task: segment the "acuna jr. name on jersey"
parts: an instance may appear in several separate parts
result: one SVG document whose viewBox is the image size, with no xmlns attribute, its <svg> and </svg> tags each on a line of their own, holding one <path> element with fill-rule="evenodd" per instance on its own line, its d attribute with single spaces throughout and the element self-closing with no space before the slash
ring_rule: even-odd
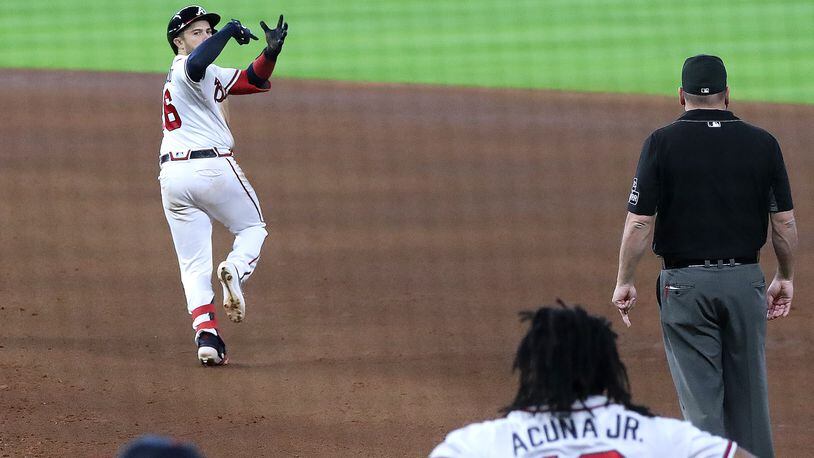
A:
<svg viewBox="0 0 814 458">
<path fill-rule="evenodd" d="M 539 425 L 528 427 L 524 432 L 512 432 L 512 446 L 515 457 L 520 451 L 524 452 L 560 441 L 569 439 L 598 438 L 602 437 L 612 439 L 642 441 L 637 435 L 639 424 L 639 419 L 625 414 L 617 414 L 614 423 L 609 427 L 602 430 L 598 430 L 591 416 L 587 417 L 583 420 L 570 418 L 557 418 L 553 417 L 546 423 Z"/>
</svg>

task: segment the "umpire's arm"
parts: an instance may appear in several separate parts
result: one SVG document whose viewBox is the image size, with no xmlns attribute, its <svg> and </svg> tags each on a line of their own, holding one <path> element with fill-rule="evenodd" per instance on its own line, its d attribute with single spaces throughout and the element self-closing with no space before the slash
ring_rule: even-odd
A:
<svg viewBox="0 0 814 458">
<path fill-rule="evenodd" d="M 798 244 L 797 228 L 793 210 L 771 213 L 772 243 L 777 259 L 777 270 L 773 280 L 767 291 L 767 319 L 771 320 L 780 317 L 786 317 L 790 311 L 793 295 L 794 255 Z"/>
<path fill-rule="evenodd" d="M 634 284 L 635 270 L 640 260 L 647 248 L 653 232 L 653 227 L 655 219 L 655 215 L 640 215 L 630 212 L 628 212 L 624 226 L 619 256 L 619 266 L 617 278 L 617 285 Z"/>
<path fill-rule="evenodd" d="M 630 326 L 628 314 L 630 309 L 635 305 L 637 294 L 634 284 L 635 270 L 642 256 L 647 248 L 653 232 L 653 227 L 655 220 L 655 215 L 639 215 L 628 211 L 623 232 L 619 255 L 619 262 L 616 286 L 612 299 L 613 304 L 618 308 L 626 325 Z"/>
</svg>

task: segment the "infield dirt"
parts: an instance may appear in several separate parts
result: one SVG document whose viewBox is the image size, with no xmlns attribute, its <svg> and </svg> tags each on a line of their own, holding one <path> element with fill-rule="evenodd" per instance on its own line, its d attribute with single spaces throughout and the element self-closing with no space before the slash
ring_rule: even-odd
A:
<svg viewBox="0 0 814 458">
<path fill-rule="evenodd" d="M 626 201 L 641 143 L 650 131 L 675 119 L 682 110 L 675 99 L 637 96 L 290 81 L 275 81 L 271 94 L 229 98 L 237 158 L 258 193 L 271 231 L 258 270 L 246 286 L 247 320 L 237 326 L 219 315 L 232 362 L 226 368 L 199 367 L 172 243 L 162 211 L 157 177 L 162 75 L 18 71 L 0 71 L 0 193 L 0 258 L 3 268 L 0 283 L 0 456 L 111 456 L 124 443 L 142 433 L 160 433 L 196 443 L 207 456 L 425 456 L 449 429 L 492 416 L 512 398 L 515 382 L 509 367 L 522 329 L 516 312 L 562 298 L 613 319 L 636 399 L 664 416 L 679 414 L 662 347 L 653 287 L 659 264 L 651 253 L 638 271 L 639 303 L 626 330 L 609 304 Z M 767 351 L 774 436 L 778 457 L 811 455 L 813 338 L 809 285 L 813 284 L 811 237 L 814 107 L 740 103 L 733 87 L 734 113 L 773 132 L 781 142 L 790 174 L 801 235 L 794 311 L 788 318 L 770 323 Z M 230 236 L 218 227 L 215 232 L 216 260 L 226 255 Z M 774 256 L 764 249 L 764 271 L 774 274 Z"/>
</svg>

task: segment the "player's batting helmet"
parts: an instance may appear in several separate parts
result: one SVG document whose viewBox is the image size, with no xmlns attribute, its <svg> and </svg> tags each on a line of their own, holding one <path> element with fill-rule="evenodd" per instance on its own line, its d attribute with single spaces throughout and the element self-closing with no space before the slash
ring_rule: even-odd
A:
<svg viewBox="0 0 814 458">
<path fill-rule="evenodd" d="M 177 54 L 178 50 L 177 46 L 173 43 L 173 39 L 179 35 L 188 25 L 197 20 L 206 20 L 213 29 L 219 22 L 221 18 L 218 14 L 213 13 L 209 13 L 203 8 L 197 5 L 190 5 L 179 10 L 170 20 L 167 29 L 167 38 L 169 43 L 175 54 Z"/>
</svg>

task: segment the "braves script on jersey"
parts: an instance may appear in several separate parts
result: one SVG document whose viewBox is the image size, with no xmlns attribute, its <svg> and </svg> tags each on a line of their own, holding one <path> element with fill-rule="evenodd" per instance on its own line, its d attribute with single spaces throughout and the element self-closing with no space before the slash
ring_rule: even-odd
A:
<svg viewBox="0 0 814 458">
<path fill-rule="evenodd" d="M 190 150 L 213 148 L 228 150 L 233 148 L 234 140 L 227 124 L 223 104 L 232 86 L 238 79 L 240 70 L 231 68 L 222 68 L 212 64 L 207 67 L 205 75 L 200 82 L 193 82 L 186 73 L 186 62 L 189 56 L 177 55 L 174 59 L 164 87 L 163 131 L 164 135 L 159 154 L 172 153 L 176 155 L 186 154 Z"/>
<path fill-rule="evenodd" d="M 607 398 L 600 396 L 591 396 L 584 405 L 577 403 L 570 417 L 558 418 L 547 412 L 534 414 L 515 410 L 504 418 L 470 425 L 452 432 L 430 453 L 430 458 L 476 457 L 603 458 L 667 456 L 671 457 L 728 458 L 734 455 L 737 446 L 733 442 L 701 431 L 687 422 L 659 417 L 647 417 L 626 409 L 620 405 L 608 403 Z"/>
</svg>

